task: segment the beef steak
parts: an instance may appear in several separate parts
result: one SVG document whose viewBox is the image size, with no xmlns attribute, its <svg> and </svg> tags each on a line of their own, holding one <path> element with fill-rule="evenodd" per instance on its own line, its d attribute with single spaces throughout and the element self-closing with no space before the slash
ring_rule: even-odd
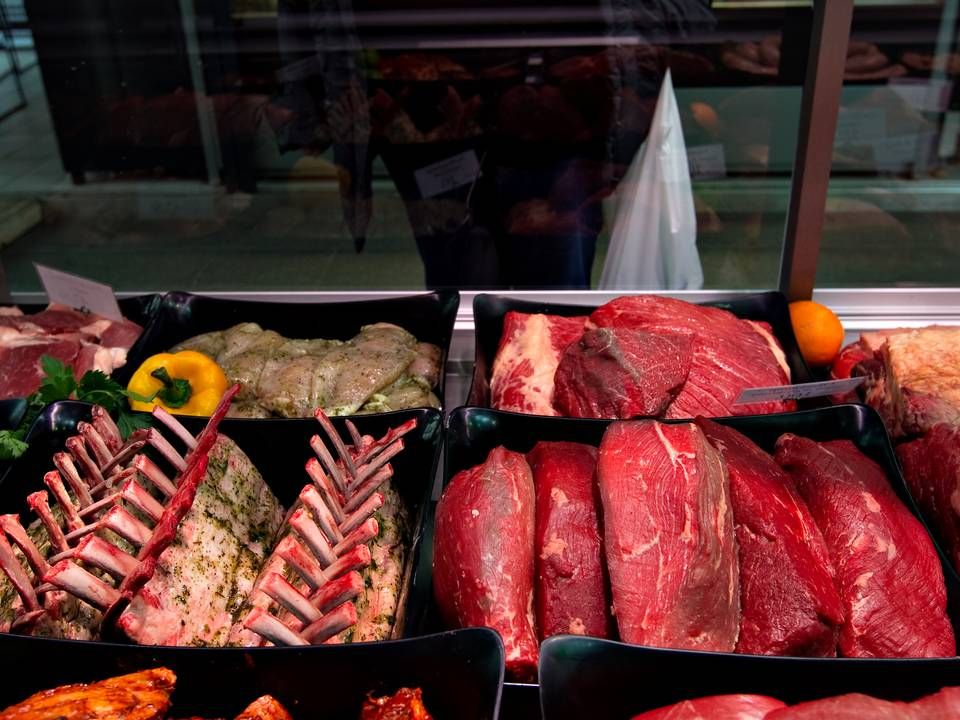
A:
<svg viewBox="0 0 960 720">
<path fill-rule="evenodd" d="M 571 343 L 565 350 L 555 373 L 554 406 L 562 415 L 577 417 L 628 419 L 640 416 L 661 416 L 681 389 L 690 371 L 692 335 L 650 333 L 626 328 L 593 328 L 585 332 L 578 342 Z"/>
<path fill-rule="evenodd" d="M 488 626 L 499 632 L 504 642 L 507 671 L 516 679 L 533 679 L 536 674 L 538 647 L 533 610 L 535 497 L 531 471 L 523 455 L 500 447 L 492 450 L 483 464 L 457 473 L 445 489 L 436 510 L 434 570 L 434 591 L 436 602 L 447 625 L 453 627 Z"/>
<path fill-rule="evenodd" d="M 899 444 L 896 449 L 904 474 L 912 495 L 924 516 L 936 528 L 943 546 L 955 568 L 960 569 L 960 428 L 940 424 L 935 426 L 921 438 Z"/>
<path fill-rule="evenodd" d="M 532 471 L 536 493 L 536 543 L 535 547 L 537 628 L 541 639 L 557 634 L 576 634 L 611 638 L 612 631 L 595 487 L 596 447 L 570 442 L 539 442 L 527 456 Z"/>
<path fill-rule="evenodd" d="M 597 309 L 590 317 L 590 323 L 597 327 L 617 327 L 656 333 L 685 333 L 693 336 L 691 367 L 685 384 L 667 411 L 666 418 L 676 418 L 771 413 L 795 409 L 794 401 L 782 401 L 734 405 L 742 389 L 790 384 L 790 371 L 783 353 L 768 324 L 740 319 L 728 311 L 653 295 L 641 295 L 618 298 Z"/>
<path fill-rule="evenodd" d="M 622 640 L 631 643 L 682 649 L 732 651 L 736 644 L 739 625 L 739 589 L 737 559 L 727 473 L 721 457 L 694 423 L 668 424 L 647 420 L 612 423 L 605 433 L 600 448 L 597 471 L 603 510 L 606 554 L 616 620 Z"/>
<path fill-rule="evenodd" d="M 741 618 L 737 652 L 764 655 L 835 656 L 838 630 L 843 621 L 843 613 L 827 548 L 810 512 L 789 475 L 779 467 L 769 455 L 737 431 L 699 417 L 697 423 L 725 460 L 730 478 L 730 492 L 738 546 Z"/>
<path fill-rule="evenodd" d="M 842 440 L 819 443 L 787 433 L 778 439 L 775 460 L 790 473 L 823 535 L 835 569 L 845 617 L 839 640 L 839 651 L 845 657 L 939 657 L 956 655 L 954 635 L 946 610 L 946 593 L 940 560 L 922 524 L 908 510 L 893 491 L 881 467 L 861 453 L 850 441 Z"/>
<path fill-rule="evenodd" d="M 502 410 L 543 415 L 558 415 L 553 406 L 554 374 L 566 347 L 578 339 L 583 332 L 586 318 L 524 313 L 509 311 L 504 318 L 504 327 L 497 353 L 493 363 L 490 385 L 490 407 Z"/>
</svg>

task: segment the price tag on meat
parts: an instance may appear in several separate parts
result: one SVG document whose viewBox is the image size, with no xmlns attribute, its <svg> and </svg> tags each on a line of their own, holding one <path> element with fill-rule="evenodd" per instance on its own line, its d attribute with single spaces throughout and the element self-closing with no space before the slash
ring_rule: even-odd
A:
<svg viewBox="0 0 960 720">
<path fill-rule="evenodd" d="M 475 181 L 480 176 L 480 167 L 475 151 L 468 150 L 415 171 L 415 178 L 422 197 L 427 198 L 443 194 Z"/>
<path fill-rule="evenodd" d="M 848 392 L 858 387 L 866 380 L 865 376 L 845 379 L 790 385 L 744 389 L 736 400 L 735 404 L 747 404 L 828 396 Z"/>
<path fill-rule="evenodd" d="M 100 283 L 75 275 L 34 263 L 41 282 L 50 302 L 62 304 L 77 309 L 89 311 L 113 320 L 123 320 L 122 315 L 112 288 L 108 285 Z"/>
</svg>

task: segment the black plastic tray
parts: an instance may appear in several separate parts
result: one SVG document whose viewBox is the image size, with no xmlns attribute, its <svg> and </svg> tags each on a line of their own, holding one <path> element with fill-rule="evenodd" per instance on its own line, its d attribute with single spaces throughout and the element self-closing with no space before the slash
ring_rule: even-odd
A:
<svg viewBox="0 0 960 720">
<path fill-rule="evenodd" d="M 438 462 L 441 439 L 441 413 L 433 409 L 416 409 L 351 418 L 361 433 L 380 437 L 389 429 L 411 418 L 417 418 L 417 428 L 405 437 L 405 450 L 391 461 L 395 472 L 392 482 L 409 510 L 412 526 L 409 560 L 413 569 L 405 610 L 404 637 L 420 634 L 430 591 L 430 564 L 421 562 L 423 527 Z M 249 457 L 285 508 L 290 506 L 309 479 L 304 470 L 305 462 L 313 455 L 308 440 L 321 430 L 315 419 L 250 420 L 226 418 L 218 430 L 233 439 Z M 26 437 L 30 448 L 9 468 L 0 483 L 0 511 L 20 513 L 22 518 L 27 517 L 26 495 L 41 488 L 44 473 L 52 468 L 52 454 L 60 451 L 80 420 L 89 419 L 91 404 L 74 401 L 62 401 L 47 406 Z M 41 638 L 28 638 L 34 645 L 35 661 L 40 664 L 52 640 Z M 181 421 L 196 435 L 206 422 L 205 418 L 181 417 Z M 344 418 L 331 418 L 344 440 L 349 441 Z M 0 633 L 0 657 L 6 653 L 6 644 L 12 636 Z"/>
<path fill-rule="evenodd" d="M 44 645 L 49 654 L 39 655 L 30 638 L 11 636 L 0 653 L 0 709 L 37 691 L 67 683 L 96 681 L 118 674 L 159 666 L 168 667 L 178 675 L 171 716 L 232 717 L 261 694 L 271 694 L 285 704 L 296 720 L 357 720 L 366 695 L 392 693 L 400 687 L 421 687 L 426 706 L 436 719 L 494 720 L 498 715 L 504 663 L 503 648 L 498 635 L 488 629 L 469 629 L 420 638 L 371 644 L 266 649 L 252 652 L 234 649 L 161 648 L 87 643 L 72 641 L 49 641 Z"/>
<path fill-rule="evenodd" d="M 479 294 L 474 299 L 475 347 L 475 362 L 472 382 L 468 395 L 468 405 L 482 407 L 490 407 L 490 377 L 493 363 L 503 330 L 504 316 L 509 311 L 551 314 L 567 317 L 590 314 L 598 305 L 570 305 L 521 300 L 497 295 Z M 708 302 L 703 304 L 728 310 L 740 318 L 766 322 L 771 325 L 774 335 L 781 344 L 790 368 L 793 383 L 809 382 L 814 379 L 799 351 L 790 320 L 787 301 L 781 292 L 770 292 L 733 296 Z"/>
<path fill-rule="evenodd" d="M 241 322 L 253 322 L 290 338 L 331 339 L 347 340 L 356 335 L 362 326 L 379 322 L 393 323 L 413 334 L 419 341 L 433 343 L 443 351 L 439 385 L 436 391 L 442 402 L 445 375 L 443 371 L 459 304 L 459 293 L 451 290 L 384 299 L 344 302 L 316 302 L 304 303 L 231 300 L 190 294 L 185 292 L 171 292 L 163 296 L 153 320 L 129 353 L 127 364 L 113 375 L 124 385 L 146 357 L 167 351 L 176 344 L 202 333 L 226 329 Z"/>
<path fill-rule="evenodd" d="M 544 720 L 577 720 L 587 717 L 598 720 L 628 720 L 635 714 L 690 699 L 721 694 L 744 693 L 768 695 L 790 704 L 842 694 L 857 692 L 892 700 L 912 700 L 945 687 L 960 685 L 960 659 L 880 660 L 784 658 L 669 650 L 625 645 L 621 643 L 581 637 L 565 636 L 549 639 L 542 645 L 540 660 L 540 695 Z"/>
<path fill-rule="evenodd" d="M 573 441 L 598 446 L 610 420 L 602 420 L 531 416 L 480 408 L 458 408 L 449 415 L 446 422 L 446 433 L 444 479 L 445 485 L 457 472 L 483 462 L 492 448 L 502 445 L 514 451 L 526 453 L 539 441 Z M 882 421 L 874 409 L 861 405 L 840 405 L 826 408 L 778 414 L 719 418 L 715 420 L 739 431 L 770 453 L 778 437 L 786 431 L 820 441 L 847 438 L 884 469 L 896 493 L 919 519 L 919 512 L 908 492 Z M 506 683 L 504 691 L 503 713 L 505 718 L 524 717 L 516 708 L 529 708 L 537 693 L 536 685 Z M 960 637 L 960 585 L 941 549 L 937 547 L 945 575 L 948 597 L 948 610 L 956 632 Z M 431 595 L 428 605 L 427 628 L 440 628 L 439 616 Z M 426 545 L 432 558 L 434 512 L 430 512 L 425 530 Z M 647 648 L 611 643 L 623 649 L 624 654 L 648 652 Z M 744 657 L 727 653 L 703 653 L 712 657 L 731 659 Z M 682 656 L 695 656 L 694 652 L 670 651 Z M 805 659 L 807 663 L 832 662 L 818 659 Z M 923 661 L 900 660 L 907 665 Z M 689 420 L 670 420 L 664 422 L 683 423 Z M 869 661 L 845 660 L 854 663 Z"/>
</svg>

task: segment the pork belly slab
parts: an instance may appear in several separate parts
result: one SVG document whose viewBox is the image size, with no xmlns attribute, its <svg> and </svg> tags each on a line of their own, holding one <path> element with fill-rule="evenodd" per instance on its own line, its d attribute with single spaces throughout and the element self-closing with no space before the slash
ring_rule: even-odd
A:
<svg viewBox="0 0 960 720">
<path fill-rule="evenodd" d="M 790 473 L 823 535 L 836 573 L 845 618 L 839 638 L 839 651 L 845 657 L 944 657 L 956 655 L 954 633 L 946 611 L 946 593 L 941 563 L 926 530 L 894 493 L 882 468 L 859 451 L 849 440 L 819 443 L 787 433 L 778 440 L 775 460 Z"/>
<path fill-rule="evenodd" d="M 530 314 L 510 311 L 505 314 L 502 335 L 492 369 L 490 384 L 490 406 L 496 409 L 523 413 L 554 416 L 558 414 L 553 405 L 554 377 L 562 355 L 567 346 L 579 339 L 584 330 L 585 317 L 566 317 L 542 314 Z"/>
<path fill-rule="evenodd" d="M 722 458 L 695 424 L 665 424 L 651 420 L 612 423 L 604 435 L 600 448 L 597 471 L 604 517 L 605 545 L 615 616 L 622 640 L 631 643 L 670 648 L 732 652 L 736 645 L 739 627 L 739 576 L 727 471 Z"/>
<path fill-rule="evenodd" d="M 536 678 L 538 647 L 533 608 L 535 502 L 533 481 L 530 468 L 522 454 L 499 447 L 492 450 L 483 464 L 457 473 L 445 489 L 436 510 L 434 569 L 434 595 L 445 622 L 451 627 L 488 626 L 499 632 L 504 642 L 507 671 L 516 679 Z"/>
<path fill-rule="evenodd" d="M 570 442 L 540 442 L 526 455 L 532 471 L 536 493 L 536 608 L 538 632 L 541 639 L 557 634 L 576 634 L 612 638 L 612 621 L 610 617 L 595 480 L 597 450 L 593 446 Z"/>
<path fill-rule="evenodd" d="M 749 654 L 835 657 L 838 631 L 843 619 L 843 612 L 828 551 L 822 535 L 790 476 L 775 463 L 773 458 L 738 431 L 699 417 L 697 423 L 724 458 L 730 476 L 730 492 L 738 547 L 741 617 L 737 652 Z"/>
<path fill-rule="evenodd" d="M 902 465 L 904 476 L 912 495 L 928 522 L 936 528 L 953 565 L 960 571 L 960 428 L 939 424 L 919 439 L 899 444 L 896 451 Z"/>
<path fill-rule="evenodd" d="M 155 573 L 119 618 L 118 625 L 131 639 L 141 644 L 219 646 L 226 643 L 230 629 L 251 590 L 283 518 L 280 504 L 248 457 L 227 436 L 219 435 L 210 453 L 205 479 L 199 486 L 192 506 L 179 526 L 176 539 L 159 557 Z"/>
</svg>

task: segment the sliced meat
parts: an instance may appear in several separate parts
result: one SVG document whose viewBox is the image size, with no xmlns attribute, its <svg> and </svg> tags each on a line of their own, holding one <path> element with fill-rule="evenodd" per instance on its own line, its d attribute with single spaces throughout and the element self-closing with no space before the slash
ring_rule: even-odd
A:
<svg viewBox="0 0 960 720">
<path fill-rule="evenodd" d="M 693 423 L 665 424 L 650 420 L 612 423 L 604 435 L 600 448 L 597 471 L 603 510 L 606 555 L 616 619 L 621 639 L 630 643 L 682 649 L 734 651 L 739 625 L 739 592 L 737 558 L 727 472 L 720 454 L 711 446 L 701 430 Z"/>
<path fill-rule="evenodd" d="M 766 696 L 745 694 L 704 697 L 692 700 L 686 700 L 676 704 L 636 715 L 632 720 L 761 720 L 774 710 L 786 707 L 781 701 Z"/>
<path fill-rule="evenodd" d="M 774 462 L 773 458 L 737 431 L 699 417 L 696 422 L 725 460 L 730 479 L 730 493 L 738 547 L 741 619 L 737 653 L 766 655 L 835 656 L 838 632 L 843 620 L 843 612 L 826 544 L 807 507 L 789 475 Z"/>
<path fill-rule="evenodd" d="M 44 376 L 40 361 L 42 356 L 48 355 L 72 367 L 80 354 L 82 343 L 78 337 L 70 339 L 47 338 L 43 336 L 19 336 L 15 339 L 6 339 L 0 346 L 0 399 L 6 399 L 27 396 L 37 390 Z"/>
<path fill-rule="evenodd" d="M 956 649 L 953 631 L 946 613 L 946 594 L 942 569 L 936 551 L 922 524 L 912 515 L 893 491 L 882 468 L 864 455 L 849 441 L 816 442 L 787 433 L 778 440 L 775 460 L 790 473 L 822 533 L 835 569 L 845 618 L 839 638 L 839 652 L 846 657 L 953 657 Z"/>
<path fill-rule="evenodd" d="M 896 450 L 902 466 L 904 476 L 913 497 L 927 521 L 936 528 L 944 549 L 954 566 L 960 572 L 960 428 L 941 424 L 935 426 L 925 435 L 919 439 L 899 444 Z"/>
<path fill-rule="evenodd" d="M 960 688 L 945 688 L 939 692 L 910 703 L 883 700 L 860 694 L 850 694 L 803 703 L 772 712 L 765 717 L 769 720 L 862 720 L 866 718 L 873 720 L 938 720 L 956 717 L 960 714 Z"/>
<path fill-rule="evenodd" d="M 562 415 L 577 417 L 628 419 L 641 416 L 661 416 L 681 389 L 689 373 L 691 360 L 692 336 L 651 333 L 624 328 L 593 328 L 585 332 L 578 342 L 571 343 L 565 350 L 555 373 L 554 406 Z"/>
<path fill-rule="evenodd" d="M 437 507 L 434 560 L 434 597 L 445 621 L 449 627 L 488 626 L 499 632 L 504 642 L 507 672 L 516 679 L 533 679 L 536 675 L 538 648 L 533 609 L 535 497 L 531 471 L 523 455 L 500 447 L 492 450 L 483 464 L 456 474 L 445 489 Z"/>
<path fill-rule="evenodd" d="M 493 363 L 490 385 L 490 406 L 496 409 L 540 415 L 558 415 L 553 406 L 554 376 L 562 354 L 566 348 L 580 337 L 584 330 L 585 317 L 568 317 L 540 314 L 531 314 L 509 311 L 504 318 L 504 327 L 497 353 Z"/>
<path fill-rule="evenodd" d="M 597 504 L 595 477 L 597 450 L 592 446 L 569 442 L 539 442 L 527 456 L 532 471 L 536 494 L 536 602 L 537 626 L 541 640 L 556 634 L 575 634 L 611 638 L 612 631 Z"/>
<path fill-rule="evenodd" d="M 772 413 L 795 409 L 794 401 L 756 403 L 739 405 L 734 404 L 741 391 L 747 388 L 790 384 L 790 371 L 783 353 L 768 324 L 740 319 L 728 311 L 653 295 L 619 297 L 597 309 L 590 317 L 590 323 L 597 327 L 617 327 L 656 333 L 682 333 L 693 335 L 693 353 L 688 377 L 683 387 L 667 411 L 666 417 L 675 418 Z"/>
</svg>

